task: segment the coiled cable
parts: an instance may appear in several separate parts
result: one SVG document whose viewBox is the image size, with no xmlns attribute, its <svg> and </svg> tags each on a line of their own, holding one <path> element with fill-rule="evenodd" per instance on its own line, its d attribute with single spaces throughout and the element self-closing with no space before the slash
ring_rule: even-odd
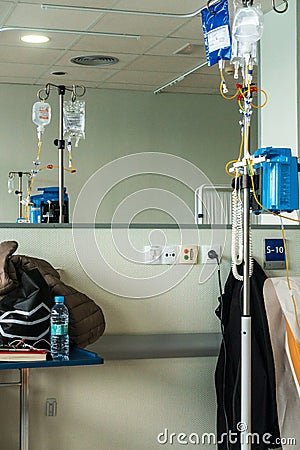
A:
<svg viewBox="0 0 300 450">
<path fill-rule="evenodd" d="M 243 239 L 243 207 L 242 202 L 237 189 L 235 188 L 232 193 L 232 246 L 231 250 L 232 262 L 232 271 L 234 276 L 237 280 L 242 281 L 244 277 L 238 273 L 237 266 L 241 265 L 243 261 L 243 250 L 244 246 Z"/>
<path fill-rule="evenodd" d="M 232 272 L 235 278 L 239 281 L 243 281 L 243 275 L 238 274 L 238 266 L 242 265 L 243 259 L 244 248 L 243 229 L 243 204 L 239 194 L 240 192 L 235 188 L 232 193 L 232 245 L 231 249 L 232 265 Z M 249 231 L 249 276 L 251 277 L 253 273 L 254 261 L 252 255 L 252 241 L 251 228 Z"/>
</svg>

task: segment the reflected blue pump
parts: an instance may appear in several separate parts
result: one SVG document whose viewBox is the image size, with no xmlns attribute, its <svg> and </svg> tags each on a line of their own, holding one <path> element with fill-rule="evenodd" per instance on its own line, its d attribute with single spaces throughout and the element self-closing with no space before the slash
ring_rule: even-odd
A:
<svg viewBox="0 0 300 450">
<path fill-rule="evenodd" d="M 59 187 L 48 187 L 36 188 L 39 194 L 33 195 L 30 198 L 32 205 L 30 209 L 30 223 L 59 223 Z M 69 221 L 68 207 L 69 199 L 68 195 L 66 191 L 66 187 L 64 187 L 64 223 L 68 223 Z"/>
<path fill-rule="evenodd" d="M 264 156 L 266 160 L 260 163 L 254 165 L 255 171 L 258 176 L 259 182 L 257 188 L 257 195 L 260 199 L 260 203 L 267 209 L 275 213 L 282 212 L 291 212 L 299 209 L 299 194 L 298 171 L 298 166 L 297 157 L 292 156 L 291 148 L 281 148 L 266 147 L 257 150 L 253 156 L 256 157 Z M 258 214 L 264 211 L 257 203 L 255 208 L 253 208 L 253 213 Z"/>
</svg>

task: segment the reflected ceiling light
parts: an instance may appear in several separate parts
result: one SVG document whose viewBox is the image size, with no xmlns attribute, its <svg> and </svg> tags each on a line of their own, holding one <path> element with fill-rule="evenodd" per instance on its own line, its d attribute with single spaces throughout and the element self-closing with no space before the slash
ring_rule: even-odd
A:
<svg viewBox="0 0 300 450">
<path fill-rule="evenodd" d="M 50 39 L 50 38 L 46 36 L 42 35 L 25 35 L 21 37 L 21 40 L 26 43 L 30 43 L 37 44 L 45 43 L 51 40 Z"/>
</svg>

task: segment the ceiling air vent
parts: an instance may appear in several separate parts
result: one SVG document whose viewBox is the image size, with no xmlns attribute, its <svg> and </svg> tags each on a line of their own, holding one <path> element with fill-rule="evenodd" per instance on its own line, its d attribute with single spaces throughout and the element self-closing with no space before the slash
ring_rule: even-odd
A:
<svg viewBox="0 0 300 450">
<path fill-rule="evenodd" d="M 77 56 L 73 58 L 70 60 L 72 63 L 80 65 L 93 67 L 98 66 L 106 66 L 115 64 L 119 62 L 119 59 L 111 56 L 97 55 L 88 55 L 84 56 Z"/>
</svg>

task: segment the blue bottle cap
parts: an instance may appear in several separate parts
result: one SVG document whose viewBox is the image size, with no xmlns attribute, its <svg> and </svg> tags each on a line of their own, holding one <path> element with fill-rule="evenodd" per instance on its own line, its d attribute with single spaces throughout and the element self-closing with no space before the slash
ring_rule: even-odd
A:
<svg viewBox="0 0 300 450">
<path fill-rule="evenodd" d="M 54 299 L 55 303 L 64 303 L 64 296 L 55 296 Z"/>
</svg>

